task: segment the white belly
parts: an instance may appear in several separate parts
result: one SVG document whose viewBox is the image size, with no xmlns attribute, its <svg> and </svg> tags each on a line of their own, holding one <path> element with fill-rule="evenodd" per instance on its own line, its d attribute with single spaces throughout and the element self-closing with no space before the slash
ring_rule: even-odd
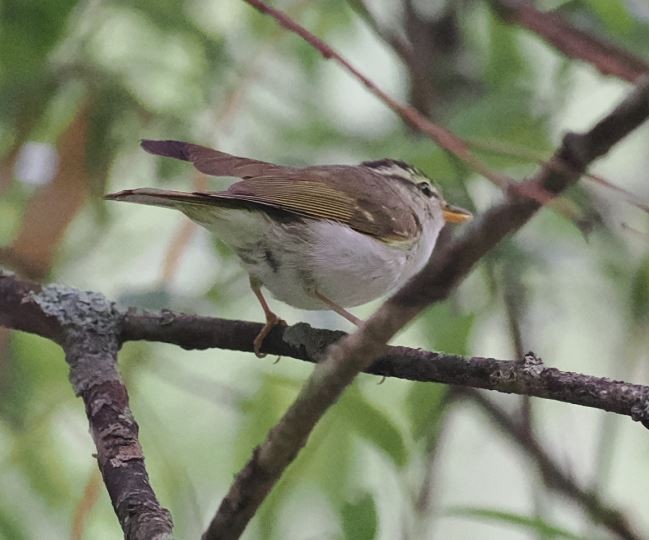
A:
<svg viewBox="0 0 649 540">
<path fill-rule="evenodd" d="M 212 213 L 209 220 L 195 212 L 191 217 L 213 232 L 237 253 L 249 274 L 261 282 L 275 298 L 295 307 L 312 310 L 330 309 L 314 295 L 316 291 L 342 307 L 361 305 L 388 293 L 404 283 L 422 268 L 432 253 L 440 227 L 436 224 L 425 230 L 416 244 L 408 249 L 388 245 L 372 237 L 355 231 L 337 222 L 306 219 L 299 224 L 288 224 L 281 227 L 271 226 L 267 214 L 254 211 L 247 212 L 223 210 L 218 219 Z"/>
<path fill-rule="evenodd" d="M 315 296 L 316 291 L 342 307 L 351 307 L 369 302 L 394 290 L 421 269 L 430 256 L 437 236 L 423 238 L 412 251 L 387 245 L 380 241 L 335 222 L 325 221 L 308 221 L 308 239 L 296 242 L 294 238 L 281 238 L 282 249 L 275 249 L 274 253 L 281 253 L 273 265 L 264 257 L 258 257 L 256 264 L 243 263 L 249 273 L 259 279 L 275 298 L 301 309 L 330 309 Z M 293 249 L 285 248 L 293 245 Z"/>
</svg>

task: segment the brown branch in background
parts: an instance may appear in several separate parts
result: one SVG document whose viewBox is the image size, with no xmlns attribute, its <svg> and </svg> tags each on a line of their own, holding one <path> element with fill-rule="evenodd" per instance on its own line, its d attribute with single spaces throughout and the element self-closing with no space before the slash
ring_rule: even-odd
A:
<svg viewBox="0 0 649 540">
<path fill-rule="evenodd" d="M 15 142 L 5 155 L 1 156 L 0 163 L 0 196 L 4 194 L 10 187 L 14 178 L 14 170 L 17 159 L 22 146 L 21 142 Z"/>
<path fill-rule="evenodd" d="M 649 203 L 639 200 L 636 195 L 612 183 L 599 175 L 589 173 L 588 178 L 597 183 L 622 195 L 625 201 L 639 209 L 649 213 Z"/>
<path fill-rule="evenodd" d="M 430 520 L 437 512 L 436 504 L 440 501 L 441 488 L 438 484 L 438 477 L 441 452 L 446 434 L 449 428 L 450 409 L 456 395 L 456 387 L 450 387 L 437 405 L 438 410 L 429 412 L 433 417 L 433 433 L 427 435 L 423 454 L 424 465 L 421 474 L 417 476 L 418 485 L 412 494 L 413 500 L 412 504 L 416 520 L 413 534 L 404 534 L 402 538 L 429 538 L 433 536 L 430 527 Z M 427 431 L 431 428 L 427 427 Z"/>
<path fill-rule="evenodd" d="M 74 118 L 59 138 L 57 145 L 59 160 L 58 170 L 52 181 L 36 190 L 27 205 L 20 228 L 14 239 L 10 248 L 5 251 L 6 260 L 15 262 L 17 269 L 29 277 L 38 278 L 45 276 L 48 272 L 59 245 L 69 224 L 83 206 L 88 192 L 89 180 L 86 165 L 86 143 L 90 106 L 88 102 L 80 106 Z"/>
<path fill-rule="evenodd" d="M 364 0 L 348 0 L 348 3 L 378 37 L 390 47 L 401 60 L 408 71 L 409 85 L 408 103 L 428 118 L 438 118 L 448 114 L 459 96 L 475 95 L 476 81 L 466 75 L 460 67 L 466 64 L 461 57 L 463 53 L 463 36 L 460 29 L 459 3 L 447 2 L 442 9 L 431 10 L 421 9 L 411 0 L 403 0 L 402 5 L 403 12 L 401 26 L 398 30 L 392 30 L 379 22 Z"/>
<path fill-rule="evenodd" d="M 537 438 L 522 424 L 515 421 L 510 415 L 481 392 L 468 388 L 457 388 L 458 393 L 470 398 L 508 436 L 536 463 L 547 487 L 576 501 L 585 513 L 596 523 L 605 527 L 618 536 L 626 540 L 639 540 L 644 537 L 636 532 L 636 528 L 621 511 L 605 503 L 595 491 L 589 491 L 582 487 L 570 473 L 562 469 Z"/>
<path fill-rule="evenodd" d="M 96 469 L 93 469 L 86 483 L 83 494 L 76 507 L 73 518 L 71 530 L 70 540 L 84 540 L 86 526 L 89 514 L 96 504 L 99 497 L 100 491 L 102 485 L 100 472 Z"/>
<path fill-rule="evenodd" d="M 582 60 L 591 64 L 604 75 L 612 75 L 630 82 L 635 82 L 639 77 L 649 74 L 649 63 L 643 59 L 618 46 L 577 28 L 566 21 L 558 14 L 539 11 L 530 0 L 488 0 L 495 10 L 506 21 L 515 23 L 531 31 L 569 57 Z"/>
<path fill-rule="evenodd" d="M 394 305 L 412 311 L 413 316 L 425 305 L 445 298 L 454 287 L 483 255 L 504 238 L 525 224 L 541 207 L 536 201 L 511 194 L 506 200 L 492 207 L 471 224 L 464 228 L 464 232 L 449 248 L 428 264 L 424 271 L 390 299 L 384 309 Z M 587 132 L 582 134 L 567 133 L 561 146 L 545 166 L 540 169 L 536 175 L 522 185 L 540 185 L 545 191 L 558 194 L 575 183 L 591 162 L 605 154 L 612 146 L 645 121 L 649 115 L 649 78 L 644 80 L 612 111 Z"/>
<path fill-rule="evenodd" d="M 164 284 L 169 284 L 178 271 L 182 257 L 185 251 L 198 227 L 196 223 L 188 219 L 183 219 L 180 225 L 176 231 L 168 247 L 163 261 L 161 267 L 160 281 Z M 207 177 L 198 171 L 193 178 L 192 191 L 207 191 Z"/>
<path fill-rule="evenodd" d="M 621 222 L 620 225 L 622 229 L 629 232 L 634 234 L 637 238 L 642 240 L 646 242 L 647 241 L 649 241 L 649 233 L 642 231 L 638 230 L 624 222 Z"/>
<path fill-rule="evenodd" d="M 523 331 L 521 327 L 521 322 L 527 310 L 526 291 L 521 279 L 520 268 L 506 261 L 503 267 L 503 272 L 502 281 L 504 308 L 515 358 L 523 358 L 528 347 L 524 343 Z M 520 406 L 520 411 L 521 425 L 525 427 L 531 434 L 533 429 L 532 404 L 529 396 L 522 396 Z"/>
<path fill-rule="evenodd" d="M 364 0 L 348 0 L 349 5 L 384 42 L 388 44 L 404 63 L 408 65 L 412 62 L 412 57 L 414 53 L 413 47 L 407 40 L 402 38 L 398 33 L 392 32 L 380 24 L 374 16 Z"/>
<path fill-rule="evenodd" d="M 442 112 L 451 110 L 449 106 L 463 94 L 467 94 L 469 88 L 474 88 L 474 82 L 463 76 L 457 68 L 463 64 L 460 58 L 463 43 L 458 11 L 460 8 L 457 2 L 448 2 L 432 13 L 428 13 L 414 0 L 403 0 L 403 23 L 404 29 L 412 46 L 413 53 L 406 64 L 410 78 L 408 103 L 428 118 L 439 118 Z M 457 69 L 449 69 L 452 65 Z"/>
<path fill-rule="evenodd" d="M 84 402 L 92 436 L 97 450 L 97 462 L 117 516 L 127 539 L 153 539 L 162 540 L 171 538 L 172 523 L 170 513 L 160 506 L 149 483 L 142 452 L 138 439 L 138 427 L 129 408 L 128 395 L 117 369 L 116 360 L 119 347 L 120 319 L 112 304 L 98 293 L 79 291 L 56 285 L 41 287 L 37 284 L 18 280 L 0 272 L 0 324 L 12 328 L 29 331 L 52 339 L 63 348 L 70 368 L 69 377 L 75 392 Z"/>
<path fill-rule="evenodd" d="M 324 360 L 318 364 L 295 400 L 237 476 L 204 535 L 204 539 L 238 538 L 264 499 L 303 446 L 318 421 L 360 371 L 367 369 L 385 351 L 386 343 L 405 325 L 430 304 L 444 299 L 484 255 L 504 238 L 522 227 L 542 206 L 536 201 L 511 194 L 505 201 L 489 210 L 475 222 L 437 258 L 433 258 L 426 268 L 384 304 L 352 334 L 330 346 Z M 553 159 L 572 166 L 572 174 L 559 174 L 544 166 L 528 184 L 537 186 L 556 195 L 576 182 L 586 167 L 649 117 L 649 79 L 637 87 L 618 107 L 585 134 L 567 134 Z M 254 5 L 260 4 L 259 0 L 245 0 Z M 284 16 L 281 24 L 289 24 Z"/>
<path fill-rule="evenodd" d="M 381 39 L 391 46 L 409 68 L 413 80 L 418 71 L 413 68 L 414 59 L 417 54 L 417 49 L 407 44 L 408 48 L 407 55 L 403 52 L 404 44 L 398 40 L 396 35 L 389 33 L 380 26 L 362 0 L 349 0 L 350 4 L 363 18 Z M 532 161 L 542 166 L 547 164 L 545 156 L 526 148 L 514 148 L 510 145 L 503 145 L 496 142 L 464 139 L 464 143 L 473 148 Z M 593 36 L 587 36 L 592 45 L 591 49 L 605 49 L 609 55 L 607 62 L 613 64 L 617 62 L 622 66 L 630 63 L 639 74 L 649 73 L 649 64 L 635 57 L 625 50 L 599 41 Z M 529 195 L 545 204 L 551 203 L 552 208 L 567 219 L 574 222 L 579 229 L 586 234 L 592 228 L 592 224 L 586 222 L 580 217 L 579 212 L 569 201 L 561 200 L 549 201 L 545 193 L 540 192 Z M 595 174 L 586 173 L 586 177 L 598 183 L 623 194 L 626 201 L 645 211 L 649 211 L 649 205 L 641 201 L 636 196 Z M 424 20 L 419 20 L 417 13 L 410 2 L 406 2 L 407 19 L 411 22 L 408 29 L 409 33 L 424 34 L 424 39 L 432 40 L 435 33 L 431 27 L 427 32 L 418 29 L 428 23 Z M 545 25 L 550 32 L 554 27 L 550 19 L 560 19 L 563 26 L 569 29 L 568 34 L 578 35 L 587 35 L 561 20 L 557 15 L 540 12 L 527 2 L 525 6 L 520 6 L 522 11 L 533 13 L 533 17 L 543 20 L 548 17 Z M 502 15 L 505 11 L 505 5 L 523 4 L 517 1 L 505 0 L 492 0 Z M 430 52 L 434 47 L 429 45 L 424 48 L 426 65 L 434 65 L 429 62 Z M 554 163 L 556 169 L 568 167 L 558 163 Z M 500 187 L 506 185 L 501 182 Z M 436 60 L 440 59 L 438 54 Z"/>
</svg>

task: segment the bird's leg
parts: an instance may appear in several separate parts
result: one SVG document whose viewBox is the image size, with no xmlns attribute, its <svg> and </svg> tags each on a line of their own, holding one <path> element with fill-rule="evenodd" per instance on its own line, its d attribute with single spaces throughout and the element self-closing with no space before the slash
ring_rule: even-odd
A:
<svg viewBox="0 0 649 540">
<path fill-rule="evenodd" d="M 254 340 L 253 344 L 255 353 L 257 357 L 262 358 L 266 356 L 266 354 L 260 351 L 262 345 L 265 338 L 276 325 L 281 324 L 286 324 L 283 320 L 278 317 L 270 308 L 261 290 L 261 285 L 258 280 L 250 276 L 249 280 L 251 289 L 257 298 L 265 314 L 266 322 L 264 326 Z"/>
<path fill-rule="evenodd" d="M 316 297 L 328 306 L 334 311 L 355 325 L 360 326 L 363 321 L 356 317 L 348 311 L 323 295 L 316 290 L 314 293 Z"/>
</svg>

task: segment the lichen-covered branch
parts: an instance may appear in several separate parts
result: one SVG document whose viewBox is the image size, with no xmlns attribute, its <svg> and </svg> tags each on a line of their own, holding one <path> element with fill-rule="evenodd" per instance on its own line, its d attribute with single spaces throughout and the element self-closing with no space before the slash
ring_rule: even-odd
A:
<svg viewBox="0 0 649 540">
<path fill-rule="evenodd" d="M 80 396 L 84 402 L 92 436 L 97 449 L 97 460 L 103 479 L 126 538 L 136 540 L 160 540 L 171 538 L 172 523 L 170 513 L 160 506 L 150 485 L 144 463 L 144 457 L 138 439 L 138 426 L 129 408 L 127 391 L 118 372 L 116 363 L 120 342 L 120 328 L 121 316 L 112 303 L 99 293 L 81 291 L 58 285 L 43 286 L 20 280 L 0 272 L 0 324 L 48 337 L 63 347 L 70 368 L 69 377 L 76 395 Z"/>
</svg>

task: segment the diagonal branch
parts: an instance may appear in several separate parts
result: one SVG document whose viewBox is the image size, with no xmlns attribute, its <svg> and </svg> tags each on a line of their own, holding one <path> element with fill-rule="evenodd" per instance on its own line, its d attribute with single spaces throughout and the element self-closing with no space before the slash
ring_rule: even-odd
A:
<svg viewBox="0 0 649 540">
<path fill-rule="evenodd" d="M 575 27 L 556 14 L 540 11 L 528 0 L 488 0 L 503 19 L 517 24 L 533 32 L 550 44 L 569 57 L 582 60 L 591 64 L 604 75 L 611 75 L 630 82 L 636 81 L 639 77 L 649 74 L 649 62 L 614 44 L 592 35 Z"/>
<path fill-rule="evenodd" d="M 506 200 L 489 210 L 471 226 L 438 257 L 433 258 L 424 270 L 384 304 L 353 334 L 330 346 L 324 360 L 318 364 L 296 399 L 260 446 L 255 449 L 249 461 L 237 476 L 204 535 L 204 539 L 238 538 L 259 506 L 302 447 L 318 421 L 360 371 L 367 369 L 385 350 L 386 344 L 400 329 L 430 304 L 444 299 L 486 253 L 505 237 L 522 227 L 540 208 L 540 203 L 511 193 Z M 555 195 L 575 183 L 588 164 L 605 153 L 615 144 L 649 117 L 649 79 L 637 87 L 618 107 L 586 133 L 567 135 L 551 160 L 570 165 L 572 171 L 558 172 L 556 167 L 544 166 L 526 185 L 537 186 Z"/>
</svg>

